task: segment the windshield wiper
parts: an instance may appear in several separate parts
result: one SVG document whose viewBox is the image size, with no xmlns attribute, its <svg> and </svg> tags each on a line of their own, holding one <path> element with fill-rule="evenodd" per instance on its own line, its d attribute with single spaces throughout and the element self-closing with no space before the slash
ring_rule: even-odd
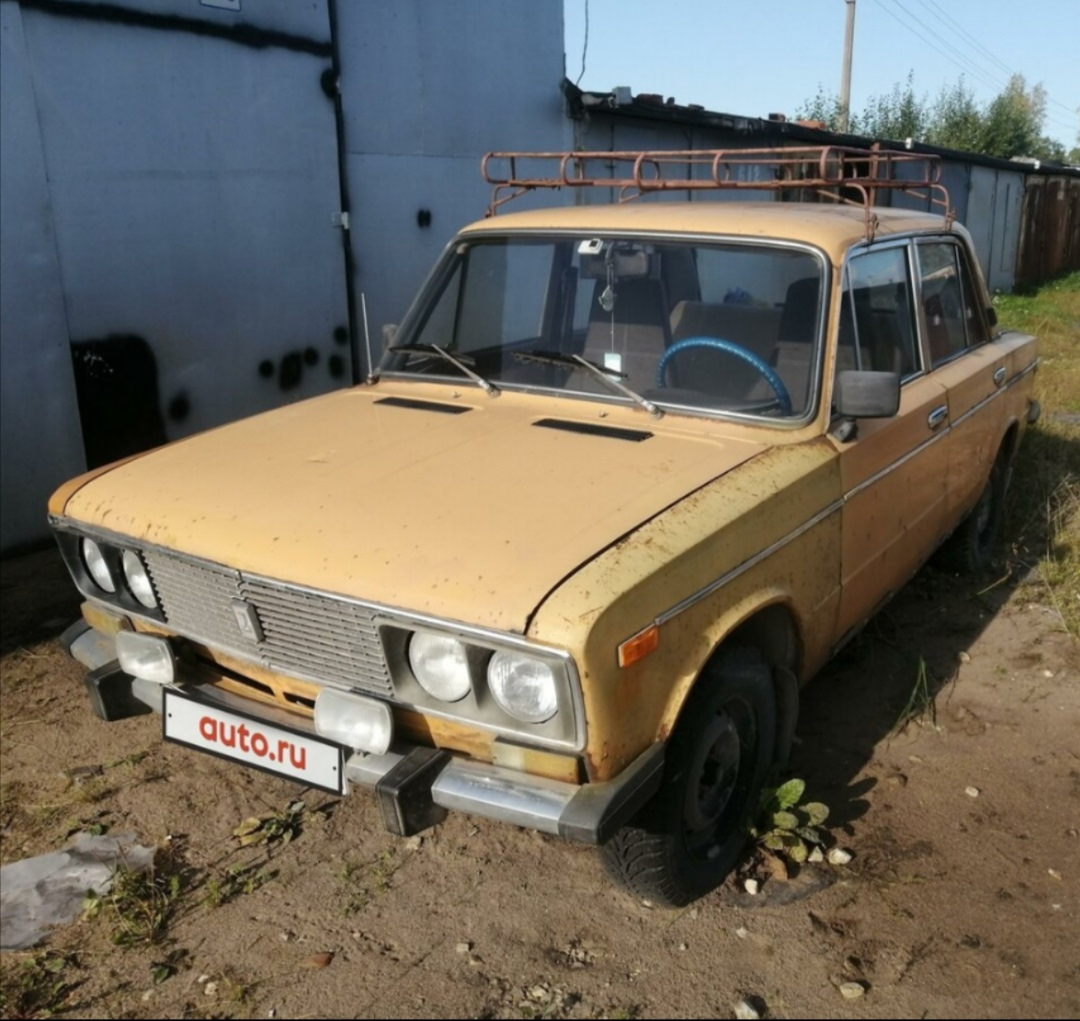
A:
<svg viewBox="0 0 1080 1021">
<path fill-rule="evenodd" d="M 478 374 L 460 359 L 445 349 L 435 344 L 411 343 L 390 346 L 389 350 L 395 352 L 434 353 L 452 365 L 480 386 L 490 396 L 495 397 L 499 395 L 500 391 L 495 385 Z"/>
<path fill-rule="evenodd" d="M 626 378 L 626 374 L 600 366 L 577 354 L 569 355 L 555 352 L 539 351 L 519 352 L 515 351 L 512 355 L 519 360 L 536 362 L 541 364 L 562 365 L 573 367 L 581 366 L 611 388 L 623 395 L 628 397 L 651 415 L 658 418 L 663 416 L 663 411 L 652 402 L 620 382 L 615 377 Z"/>
</svg>

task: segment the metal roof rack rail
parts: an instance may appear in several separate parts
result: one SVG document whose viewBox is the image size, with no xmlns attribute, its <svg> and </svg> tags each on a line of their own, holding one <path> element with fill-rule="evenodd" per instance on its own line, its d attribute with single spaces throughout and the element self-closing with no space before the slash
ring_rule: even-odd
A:
<svg viewBox="0 0 1080 1021">
<path fill-rule="evenodd" d="M 868 241 L 873 239 L 877 224 L 873 209 L 879 192 L 907 194 L 942 208 L 947 228 L 955 220 L 947 189 L 941 182 L 941 159 L 935 155 L 872 147 L 868 149 L 832 145 L 804 147 L 710 150 L 519 152 L 489 152 L 481 160 L 484 180 L 494 187 L 487 215 L 492 217 L 503 204 L 537 189 L 582 188 L 617 188 L 620 203 L 661 191 L 758 190 L 792 194 L 798 190 L 810 191 L 821 199 L 863 207 Z"/>
</svg>

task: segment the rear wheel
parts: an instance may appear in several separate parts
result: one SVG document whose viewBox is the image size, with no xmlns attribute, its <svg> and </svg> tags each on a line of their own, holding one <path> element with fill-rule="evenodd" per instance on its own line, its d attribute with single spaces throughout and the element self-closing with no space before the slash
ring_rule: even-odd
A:
<svg viewBox="0 0 1080 1021">
<path fill-rule="evenodd" d="M 961 574 L 979 574 L 989 570 L 1004 516 L 1005 498 L 1010 471 L 1007 455 L 1003 450 L 996 459 L 985 487 L 976 505 L 942 547 L 939 559 L 943 566 Z"/>
<path fill-rule="evenodd" d="M 669 744 L 662 788 L 631 823 L 621 828 L 601 850 L 608 874 L 634 894 L 667 906 L 681 906 L 714 889 L 738 862 L 772 761 L 776 724 L 776 704 L 768 665 L 756 650 L 738 648 L 724 651 L 700 679 L 684 708 Z"/>
</svg>

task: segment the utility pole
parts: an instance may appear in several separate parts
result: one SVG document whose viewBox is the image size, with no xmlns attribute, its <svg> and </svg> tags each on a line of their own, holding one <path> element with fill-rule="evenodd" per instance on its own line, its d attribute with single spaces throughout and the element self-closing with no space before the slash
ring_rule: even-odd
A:
<svg viewBox="0 0 1080 1021">
<path fill-rule="evenodd" d="M 847 132 L 849 128 L 851 72 L 855 13 L 855 6 L 856 0 L 845 0 L 847 7 L 842 77 L 840 92 L 840 119 L 839 128 L 841 132 Z"/>
</svg>

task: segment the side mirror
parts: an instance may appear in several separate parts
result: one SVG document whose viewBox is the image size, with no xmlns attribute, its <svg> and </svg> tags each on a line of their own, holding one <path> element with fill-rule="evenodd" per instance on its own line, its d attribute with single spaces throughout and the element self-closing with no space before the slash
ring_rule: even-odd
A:
<svg viewBox="0 0 1080 1021">
<path fill-rule="evenodd" d="M 841 371 L 837 376 L 833 399 L 834 409 L 839 416 L 852 419 L 869 418 L 888 418 L 897 415 L 900 398 L 900 377 L 897 372 L 865 371 Z"/>
</svg>

